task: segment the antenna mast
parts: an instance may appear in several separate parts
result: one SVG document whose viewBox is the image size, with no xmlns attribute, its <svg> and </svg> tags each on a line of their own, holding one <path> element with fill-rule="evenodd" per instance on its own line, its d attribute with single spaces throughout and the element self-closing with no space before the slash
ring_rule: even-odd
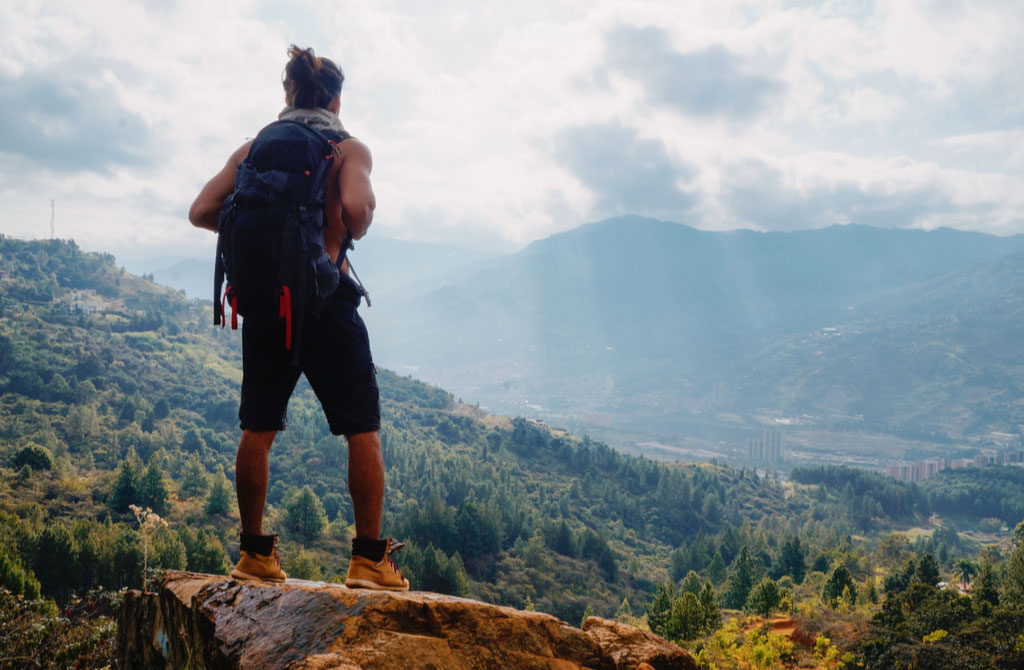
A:
<svg viewBox="0 0 1024 670">
<path fill-rule="evenodd" d="M 51 198 L 51 210 L 50 231 L 51 235 L 50 240 L 55 239 L 55 198 Z"/>
</svg>

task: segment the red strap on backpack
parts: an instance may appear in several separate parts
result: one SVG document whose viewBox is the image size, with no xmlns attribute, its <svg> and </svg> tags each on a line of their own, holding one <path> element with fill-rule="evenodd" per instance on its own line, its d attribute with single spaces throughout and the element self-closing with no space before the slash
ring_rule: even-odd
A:
<svg viewBox="0 0 1024 670">
<path fill-rule="evenodd" d="M 281 290 L 279 313 L 279 318 L 285 318 L 285 348 L 290 351 L 292 348 L 292 312 L 290 290 L 288 286 L 284 285 Z"/>
</svg>

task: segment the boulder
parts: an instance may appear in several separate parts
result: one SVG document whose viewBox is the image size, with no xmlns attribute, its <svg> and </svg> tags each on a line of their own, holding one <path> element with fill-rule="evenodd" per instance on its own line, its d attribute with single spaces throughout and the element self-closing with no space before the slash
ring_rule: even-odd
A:
<svg viewBox="0 0 1024 670">
<path fill-rule="evenodd" d="M 282 584 L 237 581 L 227 577 L 168 571 L 158 593 L 127 592 L 119 612 L 119 669 L 124 670 L 194 669 L 367 670 L 481 670 L 489 668 L 543 670 L 640 670 L 696 670 L 692 657 L 683 650 L 644 630 L 596 617 L 588 618 L 583 631 L 547 614 L 522 611 L 461 598 L 422 592 L 397 593 L 348 589 L 339 585 L 292 580 Z"/>
</svg>

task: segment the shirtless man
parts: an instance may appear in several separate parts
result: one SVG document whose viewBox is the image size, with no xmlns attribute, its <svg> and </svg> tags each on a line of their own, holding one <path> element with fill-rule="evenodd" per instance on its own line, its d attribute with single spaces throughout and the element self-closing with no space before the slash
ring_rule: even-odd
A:
<svg viewBox="0 0 1024 670">
<path fill-rule="evenodd" d="M 380 419 L 379 394 L 365 326 L 357 311 L 361 293 L 347 275 L 347 262 L 342 264 L 341 284 L 315 319 L 305 320 L 299 367 L 293 365 L 281 342 L 279 323 L 243 320 L 243 377 L 239 415 L 243 432 L 236 459 L 236 490 L 241 521 L 241 555 L 232 577 L 284 581 L 286 576 L 276 555 L 277 534 L 263 535 L 262 523 L 269 477 L 268 456 L 277 431 L 285 429 L 287 403 L 300 373 L 305 373 L 323 408 L 333 434 L 345 435 L 349 449 L 348 481 L 356 528 L 346 586 L 390 590 L 408 590 L 409 584 L 388 556 L 403 546 L 394 539 L 379 539 L 384 493 L 384 469 L 379 438 Z M 304 122 L 336 142 L 334 159 L 326 177 L 324 241 L 328 255 L 336 262 L 348 237 L 360 240 L 370 227 L 376 202 L 370 181 L 372 159 L 367 146 L 346 134 L 338 117 L 343 73 L 330 59 L 315 57 L 313 50 L 291 46 L 283 83 L 287 106 L 279 118 Z M 236 172 L 248 155 L 254 141 L 249 141 L 233 153 L 223 168 L 203 188 L 189 210 L 191 224 L 217 233 L 221 206 L 233 192 Z"/>
</svg>

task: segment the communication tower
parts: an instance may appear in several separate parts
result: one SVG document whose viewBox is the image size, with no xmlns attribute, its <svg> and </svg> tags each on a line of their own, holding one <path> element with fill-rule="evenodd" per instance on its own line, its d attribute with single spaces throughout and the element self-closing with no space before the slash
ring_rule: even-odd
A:
<svg viewBox="0 0 1024 670">
<path fill-rule="evenodd" d="M 55 239 L 55 198 L 51 198 L 51 210 L 50 231 L 51 235 L 50 240 Z"/>
</svg>

